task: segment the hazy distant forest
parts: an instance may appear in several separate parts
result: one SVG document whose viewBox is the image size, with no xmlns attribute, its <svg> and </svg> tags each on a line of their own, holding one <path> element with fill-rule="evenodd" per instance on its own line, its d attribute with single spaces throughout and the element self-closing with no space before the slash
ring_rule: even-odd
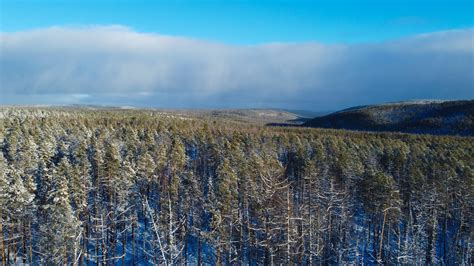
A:
<svg viewBox="0 0 474 266">
<path fill-rule="evenodd" d="M 271 127 L 233 121 L 176 117 L 143 110 L 101 110 L 97 111 L 26 108 L 5 108 L 0 110 L 0 253 L 2 265 L 26 263 L 36 265 L 72 264 L 77 265 L 140 265 L 165 264 L 267 265 L 388 264 L 473 264 L 474 236 L 474 142 L 472 137 L 461 137 L 355 132 L 336 130 Z"/>
</svg>

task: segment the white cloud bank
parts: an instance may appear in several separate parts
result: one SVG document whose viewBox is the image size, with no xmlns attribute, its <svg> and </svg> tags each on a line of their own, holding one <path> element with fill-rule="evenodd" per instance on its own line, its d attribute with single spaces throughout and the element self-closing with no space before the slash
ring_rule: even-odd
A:
<svg viewBox="0 0 474 266">
<path fill-rule="evenodd" d="M 162 107 L 276 107 L 321 110 L 338 108 L 352 105 L 420 98 L 445 99 L 474 98 L 474 29 L 448 31 L 431 33 L 383 43 L 344 45 L 326 45 L 318 43 L 280 43 L 249 46 L 235 46 L 193 39 L 142 33 L 120 26 L 73 28 L 56 27 L 13 33 L 0 33 L 0 103 L 81 103 L 149 106 Z"/>
</svg>

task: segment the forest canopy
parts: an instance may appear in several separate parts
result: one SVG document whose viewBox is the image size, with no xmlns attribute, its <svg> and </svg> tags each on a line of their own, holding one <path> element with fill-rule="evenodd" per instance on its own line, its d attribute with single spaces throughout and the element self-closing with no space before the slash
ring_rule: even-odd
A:
<svg viewBox="0 0 474 266">
<path fill-rule="evenodd" d="M 472 264 L 474 213 L 474 144 L 472 137 L 465 137 L 355 132 L 340 130 L 271 127 L 222 119 L 194 118 L 166 115 L 149 110 L 86 110 L 39 108 L 1 108 L 0 114 L 0 254 L 3 266 L 16 263 L 43 264 L 218 264 L 405 264 Z"/>
</svg>

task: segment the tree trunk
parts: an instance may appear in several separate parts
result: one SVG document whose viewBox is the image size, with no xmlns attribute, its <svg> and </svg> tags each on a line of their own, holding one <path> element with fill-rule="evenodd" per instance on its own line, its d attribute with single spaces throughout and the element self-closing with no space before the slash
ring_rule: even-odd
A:
<svg viewBox="0 0 474 266">
<path fill-rule="evenodd" d="M 168 197 L 168 201 L 169 221 L 169 226 L 168 230 L 169 242 L 169 254 L 170 258 L 169 261 L 172 265 L 173 264 L 175 256 L 174 251 L 175 247 L 173 229 L 173 220 L 172 209 L 171 194 L 169 191 Z"/>
<path fill-rule="evenodd" d="M 383 259 L 382 255 L 383 247 L 384 234 L 386 219 L 387 214 L 387 210 L 385 210 L 384 213 L 382 226 L 380 239 L 379 246 L 378 263 L 382 263 L 382 259 Z"/>
<path fill-rule="evenodd" d="M 23 263 L 26 264 L 27 262 L 27 227 L 24 222 L 23 225 L 23 231 L 22 240 L 23 258 Z"/>
<path fill-rule="evenodd" d="M 216 264 L 217 266 L 221 266 L 222 265 L 221 260 L 221 247 L 220 243 L 218 243 L 216 258 Z"/>
<path fill-rule="evenodd" d="M 286 246 L 287 260 L 287 264 L 289 265 L 291 261 L 291 243 L 290 232 L 291 234 L 290 228 L 291 218 L 290 211 L 291 213 L 290 204 L 290 189 L 288 185 L 287 194 L 287 241 Z"/>
<path fill-rule="evenodd" d="M 202 265 L 202 256 L 201 252 L 202 254 L 201 240 L 201 236 L 199 236 L 198 239 L 198 243 L 197 260 L 197 264 L 198 266 Z"/>
<path fill-rule="evenodd" d="M 132 265 L 135 265 L 136 263 L 136 236 L 135 229 L 136 217 L 134 213 L 132 220 L 132 233 L 131 231 L 132 237 Z"/>
<path fill-rule="evenodd" d="M 0 210 L 0 245 L 0 254 L 2 258 L 2 265 L 7 265 L 5 250 L 4 240 L 3 225 L 3 219 L 1 209 Z"/>
<path fill-rule="evenodd" d="M 122 266 L 126 265 L 125 264 L 126 251 L 127 243 L 127 233 L 128 229 L 126 230 L 124 230 L 124 235 L 122 237 L 122 257 L 121 262 Z"/>
</svg>

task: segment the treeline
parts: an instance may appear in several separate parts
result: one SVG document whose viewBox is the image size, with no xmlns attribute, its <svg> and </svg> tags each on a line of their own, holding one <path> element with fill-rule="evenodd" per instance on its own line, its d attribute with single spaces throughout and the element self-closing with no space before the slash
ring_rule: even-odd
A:
<svg viewBox="0 0 474 266">
<path fill-rule="evenodd" d="M 375 134 L 328 130 L 265 127 L 232 122 L 162 117 L 150 111 L 69 111 L 15 109 L 4 111 L 0 124 L 0 253 L 2 266 L 18 263 L 41 264 L 109 265 L 181 264 L 267 265 L 366 264 L 456 264 L 473 265 L 474 190 L 474 151 L 473 138 L 394 134 Z"/>
</svg>

